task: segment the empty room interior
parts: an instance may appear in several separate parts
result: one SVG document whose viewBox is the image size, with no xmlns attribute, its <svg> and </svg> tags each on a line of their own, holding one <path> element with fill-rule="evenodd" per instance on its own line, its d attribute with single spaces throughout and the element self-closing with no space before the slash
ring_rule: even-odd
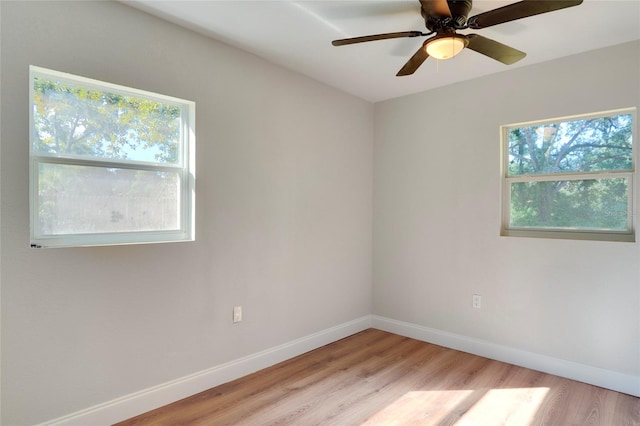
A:
<svg viewBox="0 0 640 426">
<path fill-rule="evenodd" d="M 355 371 L 346 395 L 330 398 L 336 388 L 319 386 L 326 397 L 311 408 L 291 384 L 294 399 L 277 420 L 254 418 L 236 424 L 409 424 L 389 411 L 398 400 L 423 417 L 410 424 L 443 424 L 443 417 L 430 417 L 427 401 L 476 397 L 464 410 L 450 400 L 449 425 L 513 392 L 532 416 L 503 420 L 486 417 L 480 424 L 529 424 L 542 419 L 541 410 L 572 392 L 525 380 L 480 389 L 473 377 L 461 384 L 430 386 L 429 379 L 394 395 L 357 411 L 357 379 L 371 383 L 386 364 L 375 360 L 407 359 L 437 375 L 475 364 L 466 374 L 503 374 L 496 361 L 585 385 L 594 396 L 604 389 L 627 399 L 625 411 L 614 423 L 640 425 L 640 247 L 634 226 L 640 222 L 640 179 L 635 172 L 640 98 L 640 2 L 587 0 L 578 5 L 482 30 L 482 19 L 455 24 L 459 34 L 477 33 L 526 50 L 526 58 L 506 66 L 482 54 L 481 36 L 455 36 L 467 48 L 451 59 L 428 58 L 413 75 L 394 75 L 428 37 L 420 11 L 449 17 L 461 2 L 449 1 L 450 11 L 434 11 L 439 0 L 416 2 L 301 1 L 253 2 L 0 1 L 0 169 L 1 425 L 92 425 L 117 423 L 219 386 L 221 390 L 253 386 L 248 375 L 298 359 L 318 367 L 314 350 L 336 350 L 322 359 L 339 364 L 348 353 L 355 362 L 342 370 Z M 82 84 L 96 92 L 133 93 L 179 114 L 179 154 L 157 142 L 136 161 L 134 141 L 158 133 L 145 127 L 102 129 L 114 138 L 80 140 L 91 124 L 78 125 L 61 142 L 63 109 L 46 104 L 45 90 L 73 93 L 83 99 Z M 82 212 L 105 214 L 105 229 L 122 224 L 132 214 L 91 201 L 60 207 L 66 192 L 82 197 L 97 175 L 121 176 L 134 169 L 136 186 L 177 189 L 177 226 L 180 232 L 96 231 Z M 597 225 L 573 223 L 578 210 L 543 212 L 521 195 L 555 183 L 553 206 L 590 206 L 589 214 L 605 216 Z M 626 38 L 607 45 L 581 45 L 585 39 L 604 39 L 604 21 L 571 19 L 581 13 L 607 13 L 619 5 Z M 593 123 L 606 123 L 559 147 L 568 159 L 548 174 L 524 170 L 552 153 L 552 140 Z M 418 29 L 423 37 L 331 46 L 334 39 Z M 610 154 L 574 175 L 562 169 L 577 151 L 598 146 Z M 326 422 L 304 417 L 312 410 L 338 410 L 343 402 L 355 410 Z M 205 14 L 179 15 L 178 8 L 205 7 L 210 3 L 219 28 L 207 31 Z M 565 23 L 572 39 L 544 37 L 546 19 Z M 535 125 L 540 143 L 522 139 L 540 158 L 509 149 Z M 100 150 L 66 155 L 59 146 L 74 139 Z M 425 362 L 445 349 L 456 351 L 457 361 L 438 367 Z M 515 1 L 475 1 L 469 17 Z M 351 338 L 360 349 L 385 347 L 384 355 L 358 356 L 345 346 Z M 451 19 L 441 19 L 435 38 L 452 34 Z M 556 54 L 556 43 L 581 46 L 569 54 Z M 569 144 L 597 133 L 602 139 L 583 141 L 575 151 Z M 533 32 L 532 48 L 515 42 Z M 89 173 L 86 178 L 72 178 L 66 170 Z M 234 25 L 250 28 L 231 39 Z M 146 117 L 142 100 L 134 124 Z M 115 150 L 118 131 L 127 142 Z M 139 214 L 156 217 L 152 207 Z M 397 5 L 409 11 L 391 13 Z"/>
</svg>

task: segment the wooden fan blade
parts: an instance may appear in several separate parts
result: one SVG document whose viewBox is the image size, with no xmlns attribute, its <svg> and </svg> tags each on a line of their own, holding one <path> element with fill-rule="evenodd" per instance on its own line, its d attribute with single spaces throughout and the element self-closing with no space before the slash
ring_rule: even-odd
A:
<svg viewBox="0 0 640 426">
<path fill-rule="evenodd" d="M 466 37 L 469 42 L 467 46 L 470 49 L 503 63 L 503 64 L 510 65 L 522 59 L 527 55 L 523 52 L 506 45 L 476 34 L 471 34 L 466 36 Z"/>
<path fill-rule="evenodd" d="M 411 37 L 415 37 L 427 35 L 419 31 L 408 31 L 404 32 L 387 33 L 365 36 L 343 39 L 331 41 L 333 46 L 339 46 L 352 44 L 387 39 L 398 38 Z"/>
<path fill-rule="evenodd" d="M 426 42 L 418 50 L 405 64 L 399 71 L 395 76 L 404 76 L 413 74 L 422 64 L 429 56 L 425 48 Z"/>
<path fill-rule="evenodd" d="M 443 17 L 451 17 L 451 14 L 447 0 L 420 0 L 420 3 L 424 11 L 428 12 L 428 15 L 435 15 Z"/>
<path fill-rule="evenodd" d="M 468 23 L 468 27 L 474 29 L 480 29 L 540 14 L 580 5 L 584 0 L 524 0 L 509 5 L 485 12 L 469 18 Z"/>
</svg>

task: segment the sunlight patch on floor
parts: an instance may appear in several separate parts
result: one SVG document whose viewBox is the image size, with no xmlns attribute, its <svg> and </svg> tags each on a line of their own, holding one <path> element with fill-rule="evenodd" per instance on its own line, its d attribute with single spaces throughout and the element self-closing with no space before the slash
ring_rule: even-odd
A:
<svg viewBox="0 0 640 426">
<path fill-rule="evenodd" d="M 550 388 L 516 388 L 494 389 L 413 391 L 405 394 L 368 419 L 363 425 L 375 425 L 434 424 L 478 425 L 500 424 L 521 426 L 531 424 L 535 417 Z"/>
<path fill-rule="evenodd" d="M 412 391 L 407 393 L 377 413 L 366 421 L 363 425 L 405 425 L 407 421 L 420 422 L 436 423 L 443 419 L 446 415 L 458 405 L 469 397 L 475 391 L 471 390 L 442 390 L 438 391 Z"/>
<path fill-rule="evenodd" d="M 541 405 L 550 389 L 543 387 L 538 388 L 526 388 L 494 389 L 490 390 L 474 405 L 463 415 L 457 424 L 462 425 L 495 424 L 514 425 L 527 425 L 532 423 L 536 416 Z"/>
</svg>

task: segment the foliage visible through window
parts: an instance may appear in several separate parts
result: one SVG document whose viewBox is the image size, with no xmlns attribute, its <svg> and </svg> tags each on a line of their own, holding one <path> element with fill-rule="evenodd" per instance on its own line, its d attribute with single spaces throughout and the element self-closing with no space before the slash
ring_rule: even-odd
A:
<svg viewBox="0 0 640 426">
<path fill-rule="evenodd" d="M 504 182 L 503 235 L 541 236 L 592 239 L 633 240 L 632 207 L 632 192 L 634 166 L 632 141 L 634 113 L 631 109 L 571 119 L 506 126 L 503 127 L 504 163 Z"/>
<path fill-rule="evenodd" d="M 31 67 L 31 237 L 34 246 L 92 245 L 193 240 L 192 211 L 194 178 L 192 161 L 194 104 L 190 102 L 35 67 Z"/>
</svg>

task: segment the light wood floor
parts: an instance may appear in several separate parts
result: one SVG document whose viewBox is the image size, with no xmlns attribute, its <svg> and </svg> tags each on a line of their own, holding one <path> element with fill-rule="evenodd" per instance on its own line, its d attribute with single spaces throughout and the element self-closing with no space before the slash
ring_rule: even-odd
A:
<svg viewBox="0 0 640 426">
<path fill-rule="evenodd" d="M 517 425 L 640 425 L 640 399 L 635 397 L 426 343 L 373 329 L 369 329 L 347 338 L 247 376 L 123 422 L 118 425 L 271 425 Z"/>
</svg>

